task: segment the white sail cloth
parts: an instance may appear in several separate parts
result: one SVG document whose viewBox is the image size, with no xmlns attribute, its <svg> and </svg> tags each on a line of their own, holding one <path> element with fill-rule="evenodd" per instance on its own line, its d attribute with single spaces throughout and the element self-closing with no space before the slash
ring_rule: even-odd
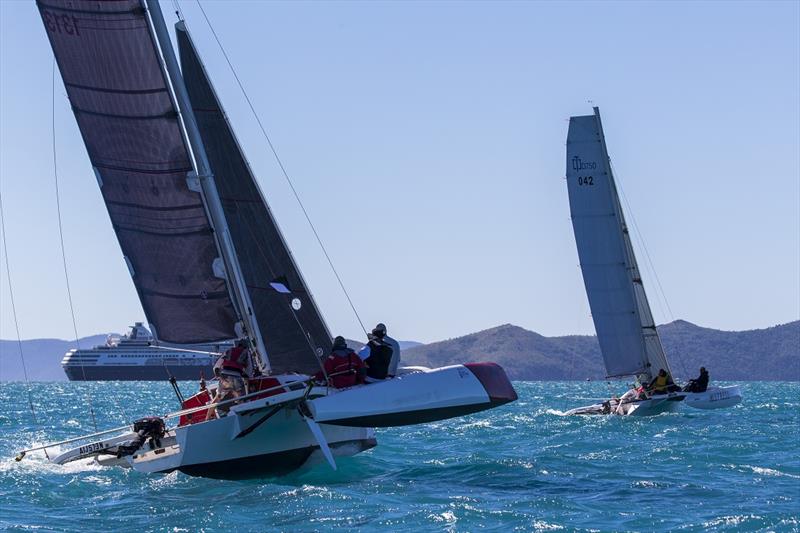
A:
<svg viewBox="0 0 800 533">
<path fill-rule="evenodd" d="M 571 117 L 567 140 L 567 180 L 572 221 L 583 277 L 596 331 L 608 377 L 636 375 L 648 380 L 662 368 L 670 371 L 654 322 L 636 261 L 611 170 L 598 110 L 595 107 L 595 115 Z"/>
</svg>

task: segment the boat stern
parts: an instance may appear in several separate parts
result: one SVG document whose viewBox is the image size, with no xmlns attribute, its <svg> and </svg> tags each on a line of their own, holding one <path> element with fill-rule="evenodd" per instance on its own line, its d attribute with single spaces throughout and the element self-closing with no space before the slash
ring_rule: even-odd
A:
<svg viewBox="0 0 800 533">
<path fill-rule="evenodd" d="M 497 406 L 517 400 L 518 396 L 505 371 L 501 366 L 493 362 L 480 362 L 476 363 L 467 363 L 463 365 L 474 374 L 486 391 L 493 406 Z"/>
</svg>

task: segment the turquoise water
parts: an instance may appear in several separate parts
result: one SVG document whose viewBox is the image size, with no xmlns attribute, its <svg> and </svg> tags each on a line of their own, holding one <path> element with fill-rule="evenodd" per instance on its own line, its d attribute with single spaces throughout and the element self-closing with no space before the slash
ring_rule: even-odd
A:
<svg viewBox="0 0 800 533">
<path fill-rule="evenodd" d="M 120 424 L 119 405 L 129 418 L 175 409 L 175 397 L 166 383 L 37 383 L 33 396 L 42 425 L 33 425 L 21 383 L 0 383 L 0 529 L 52 531 L 322 531 L 347 528 L 359 531 L 604 531 L 621 530 L 800 531 L 800 385 L 796 383 L 741 383 L 746 401 L 733 409 L 714 411 L 689 410 L 647 418 L 599 417 L 563 417 L 557 413 L 607 394 L 605 383 L 515 383 L 521 400 L 498 409 L 463 418 L 413 427 L 378 430 L 379 447 L 355 457 L 340 459 L 337 473 L 323 463 L 280 478 L 232 482 L 189 477 L 183 474 L 151 475 L 78 463 L 55 467 L 34 453 L 18 464 L 12 458 L 21 447 L 92 431 L 84 392 L 91 388 L 100 427 Z M 196 385 L 183 383 L 184 393 Z"/>
</svg>

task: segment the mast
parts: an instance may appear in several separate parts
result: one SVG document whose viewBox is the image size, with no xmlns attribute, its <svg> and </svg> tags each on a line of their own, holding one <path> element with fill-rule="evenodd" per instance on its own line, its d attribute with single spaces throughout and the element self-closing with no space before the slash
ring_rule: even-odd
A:
<svg viewBox="0 0 800 533">
<path fill-rule="evenodd" d="M 655 376 L 651 365 L 657 362 L 672 377 L 672 372 L 660 339 L 648 301 L 625 218 L 611 167 L 602 123 L 598 107 L 594 105 L 593 110 L 596 119 L 604 161 L 603 162 L 606 167 L 615 210 L 618 215 L 620 229 L 622 233 L 627 268 L 632 283 L 638 314 L 644 348 L 643 356 L 644 372 L 648 381 Z M 656 359 L 661 361 L 655 361 L 650 359 Z"/>
<path fill-rule="evenodd" d="M 148 0 L 147 4 L 150 17 L 164 60 L 166 69 L 173 88 L 188 141 L 194 156 L 201 193 L 213 224 L 214 232 L 225 266 L 225 277 L 244 328 L 244 332 L 255 351 L 258 363 L 264 373 L 269 373 L 270 368 L 262 337 L 230 233 L 211 168 L 178 63 L 158 0 Z"/>
</svg>

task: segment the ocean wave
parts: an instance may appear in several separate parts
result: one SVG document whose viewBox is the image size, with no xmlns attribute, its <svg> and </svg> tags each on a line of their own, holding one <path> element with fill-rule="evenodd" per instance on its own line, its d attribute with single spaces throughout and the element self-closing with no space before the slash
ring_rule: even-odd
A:
<svg viewBox="0 0 800 533">
<path fill-rule="evenodd" d="M 378 447 L 352 457 L 338 458 L 335 472 L 322 460 L 283 477 L 236 481 L 224 481 L 190 477 L 179 472 L 148 475 L 121 468 L 105 468 L 88 459 L 61 466 L 50 463 L 40 452 L 29 454 L 21 463 L 13 460 L 19 450 L 93 429 L 79 392 L 73 387 L 43 384 L 37 392 L 40 402 L 53 407 L 41 416 L 43 424 L 35 426 L 23 406 L 0 405 L 0 529 L 35 529 L 83 532 L 98 530 L 121 531 L 324 531 L 346 529 L 357 531 L 558 531 L 677 530 L 682 531 L 797 530 L 800 504 L 797 434 L 800 418 L 791 389 L 767 383 L 749 384 L 746 401 L 733 411 L 685 411 L 651 418 L 562 416 L 565 411 L 581 404 L 575 398 L 601 397 L 606 391 L 603 383 L 569 384 L 549 383 L 516 383 L 521 401 L 463 418 L 409 427 L 377 429 Z M 102 392 L 128 393 L 130 412 L 158 412 L 175 401 L 170 390 L 159 383 L 136 384 L 137 396 L 125 388 L 95 383 L 97 423 L 102 427 L 118 425 L 115 404 Z M 4 392 L 9 399 L 25 391 L 10 383 Z"/>
</svg>

